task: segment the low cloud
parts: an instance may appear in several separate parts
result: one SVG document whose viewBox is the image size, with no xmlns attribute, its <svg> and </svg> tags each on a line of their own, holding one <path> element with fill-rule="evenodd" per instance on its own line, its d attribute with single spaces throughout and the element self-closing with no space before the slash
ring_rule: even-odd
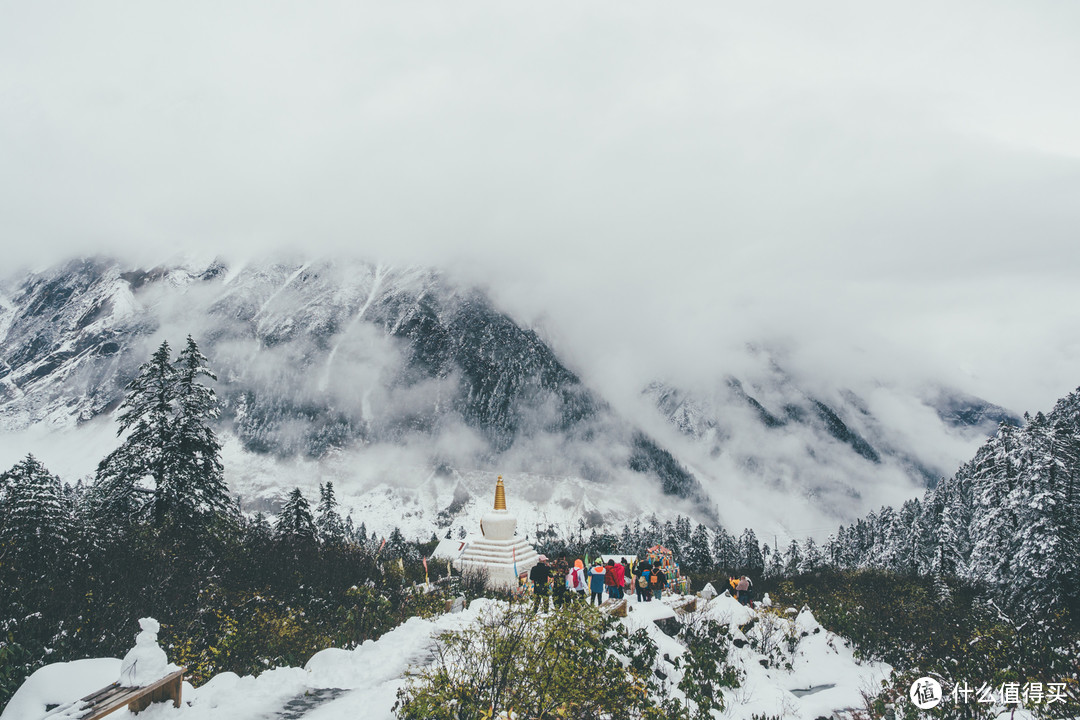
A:
<svg viewBox="0 0 1080 720">
<path fill-rule="evenodd" d="M 283 253 L 433 267 L 489 290 L 500 308 L 539 330 L 568 364 L 621 411 L 631 412 L 643 387 L 659 377 L 697 386 L 755 371 L 747 343 L 784 350 L 785 367 L 819 392 L 851 387 L 922 445 L 925 412 L 874 396 L 874 387 L 952 386 L 1017 411 L 1045 409 L 1080 382 L 1080 246 L 1074 239 L 1080 220 L 1080 101 L 1073 89 L 1080 66 L 1076 5 L 1038 1 L 1021 6 L 917 3 L 894 7 L 789 1 L 763 6 L 698 2 L 672 9 L 634 2 L 608 6 L 563 2 L 522 9 L 484 1 L 470 8 L 349 3 L 252 9 L 233 3 L 66 8 L 62 23 L 48 3 L 9 8 L 0 27 L 0 143 L 9 150 L 0 172 L 0 213 L 5 219 L 5 274 L 76 255 L 115 254 L 148 267 L 178 252 L 242 262 Z M 243 336 L 219 344 L 227 373 L 275 374 L 297 401 L 330 393 L 353 421 L 430 402 L 438 384 L 380 394 L 396 349 L 344 319 L 333 374 L 282 347 L 247 368 Z M 157 336 L 175 342 L 199 329 L 178 306 Z M 947 439 L 928 452 L 944 464 L 960 442 Z"/>
</svg>

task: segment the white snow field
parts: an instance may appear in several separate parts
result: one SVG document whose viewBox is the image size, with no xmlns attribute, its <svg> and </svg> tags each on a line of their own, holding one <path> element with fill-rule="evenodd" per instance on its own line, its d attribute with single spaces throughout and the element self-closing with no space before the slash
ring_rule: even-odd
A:
<svg viewBox="0 0 1080 720">
<path fill-rule="evenodd" d="M 353 650 L 328 649 L 315 654 L 304 668 L 277 668 L 251 678 L 223 672 L 197 689 L 185 684 L 182 707 L 174 709 L 170 703 L 157 704 L 139 714 L 140 720 L 258 720 L 308 718 L 315 720 L 391 719 L 397 690 L 404 685 L 406 669 L 430 663 L 433 636 L 443 631 L 460 629 L 505 606 L 500 601 L 476 600 L 462 613 L 442 615 L 429 620 L 413 617 L 376 641 L 369 641 Z M 742 687 L 725 691 L 727 710 L 718 717 L 749 720 L 754 715 L 775 715 L 790 720 L 812 720 L 863 706 L 863 690 L 875 694 L 892 668 L 882 663 L 859 663 L 843 639 L 821 628 L 809 610 L 776 614 L 763 609 L 751 610 L 724 594 L 708 602 L 698 601 L 701 615 L 727 624 L 736 640 L 751 640 L 741 648 L 732 645 L 728 661 L 744 672 Z M 114 680 L 119 670 L 119 660 L 107 659 L 54 664 L 41 669 L 25 682 L 1 716 L 0 720 L 35 720 L 46 714 L 46 704 L 68 703 Z M 677 596 L 647 603 L 631 600 L 630 612 L 623 621 L 631 632 L 644 627 L 659 647 L 659 657 L 677 658 L 685 651 L 679 642 L 663 633 L 655 621 L 675 616 L 671 603 L 681 598 Z M 794 633 L 800 640 L 794 653 L 788 656 L 792 669 L 761 666 L 762 654 L 754 649 L 754 639 L 769 630 L 780 635 Z M 682 674 L 668 665 L 669 680 L 676 685 Z M 744 634 L 738 628 L 756 617 L 758 622 Z M 128 711 L 122 709 L 111 717 L 125 717 Z"/>
</svg>

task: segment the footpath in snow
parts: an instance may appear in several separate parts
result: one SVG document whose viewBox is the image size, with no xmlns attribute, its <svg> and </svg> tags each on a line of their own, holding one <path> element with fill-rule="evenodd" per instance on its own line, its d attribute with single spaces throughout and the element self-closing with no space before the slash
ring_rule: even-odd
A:
<svg viewBox="0 0 1080 720">
<path fill-rule="evenodd" d="M 185 683 L 182 708 L 159 703 L 139 714 L 140 720 L 352 720 L 361 716 L 370 720 L 392 719 L 397 692 L 405 683 L 406 670 L 430 663 L 434 637 L 445 631 L 462 629 L 504 603 L 478 599 L 462 612 L 429 619 L 411 618 L 399 627 L 352 650 L 328 649 L 315 654 L 304 668 L 277 668 L 255 677 L 221 673 L 197 689 Z M 884 663 L 858 663 L 843 639 L 823 629 L 807 609 L 777 613 L 766 609 L 750 610 L 725 594 L 706 602 L 698 599 L 699 614 L 728 626 L 734 641 L 727 661 L 743 672 L 742 687 L 724 690 L 728 707 L 721 717 L 750 719 L 753 715 L 779 716 L 788 720 L 810 720 L 863 706 L 863 691 L 875 693 L 891 669 Z M 46 705 L 69 703 L 115 680 L 119 660 L 97 659 L 50 665 L 33 674 L 10 701 L 0 720 L 36 720 L 45 714 Z M 658 657 L 678 658 L 685 650 L 677 640 L 665 634 L 657 622 L 677 616 L 671 604 L 683 600 L 677 596 L 647 603 L 631 602 L 628 616 L 621 620 L 631 632 L 643 627 L 659 648 Z M 668 666 L 673 683 L 682 674 Z M 121 718 L 129 715 L 124 709 L 109 717 Z M 774 648 L 771 661 L 760 651 Z"/>
</svg>

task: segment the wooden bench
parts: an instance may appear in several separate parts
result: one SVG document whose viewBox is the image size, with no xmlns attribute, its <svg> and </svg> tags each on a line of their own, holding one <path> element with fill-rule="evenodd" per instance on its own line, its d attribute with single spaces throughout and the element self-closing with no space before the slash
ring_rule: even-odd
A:
<svg viewBox="0 0 1080 720">
<path fill-rule="evenodd" d="M 184 667 L 146 686 L 140 687 L 128 687 L 116 682 L 83 698 L 77 702 L 55 708 L 47 714 L 44 718 L 78 718 L 78 720 L 97 720 L 121 708 L 126 706 L 134 713 L 140 712 L 153 703 L 172 699 L 174 707 L 181 707 L 182 675 L 188 669 Z"/>
</svg>

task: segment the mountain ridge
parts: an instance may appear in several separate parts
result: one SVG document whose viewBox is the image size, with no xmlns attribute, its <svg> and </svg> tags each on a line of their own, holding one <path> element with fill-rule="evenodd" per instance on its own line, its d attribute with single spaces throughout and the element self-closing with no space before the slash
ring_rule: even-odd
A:
<svg viewBox="0 0 1080 720">
<path fill-rule="evenodd" d="M 194 335 L 220 378 L 217 388 L 223 407 L 221 427 L 235 462 L 261 468 L 264 486 L 249 469 L 236 484 L 248 497 L 272 497 L 292 466 L 347 481 L 350 463 L 339 460 L 332 472 L 326 462 L 337 455 L 363 465 L 380 456 L 393 456 L 391 465 L 378 472 L 358 466 L 369 487 L 393 484 L 394 467 L 456 468 L 468 473 L 515 472 L 564 480 L 587 488 L 590 499 L 609 493 L 647 508 L 667 497 L 696 506 L 697 516 L 717 524 L 716 502 L 727 507 L 744 482 L 762 479 L 761 490 L 807 498 L 838 519 L 857 517 L 861 494 L 901 477 L 914 487 L 933 483 L 936 465 L 896 439 L 893 427 L 876 417 L 857 394 L 843 389 L 826 396 L 806 390 L 764 352 L 759 377 L 723 376 L 720 393 L 696 393 L 675 387 L 643 414 L 614 406 L 570 369 L 537 332 L 498 309 L 481 289 L 454 283 L 435 269 L 347 261 L 288 259 L 229 264 L 217 259 L 138 267 L 107 258 L 83 258 L 0 283 L 0 427 L 13 432 L 36 427 L 78 429 L 107 418 L 122 397 L 124 386 L 155 343 Z M 995 405 L 958 401 L 933 413 L 971 414 L 970 428 Z M 686 399 L 680 431 L 666 433 L 673 411 Z M 749 443 L 743 437 L 755 422 L 770 432 Z M 448 508 L 432 506 L 422 513 L 433 518 Z M 644 389 L 646 397 L 665 385 L 655 382 Z"/>
</svg>

